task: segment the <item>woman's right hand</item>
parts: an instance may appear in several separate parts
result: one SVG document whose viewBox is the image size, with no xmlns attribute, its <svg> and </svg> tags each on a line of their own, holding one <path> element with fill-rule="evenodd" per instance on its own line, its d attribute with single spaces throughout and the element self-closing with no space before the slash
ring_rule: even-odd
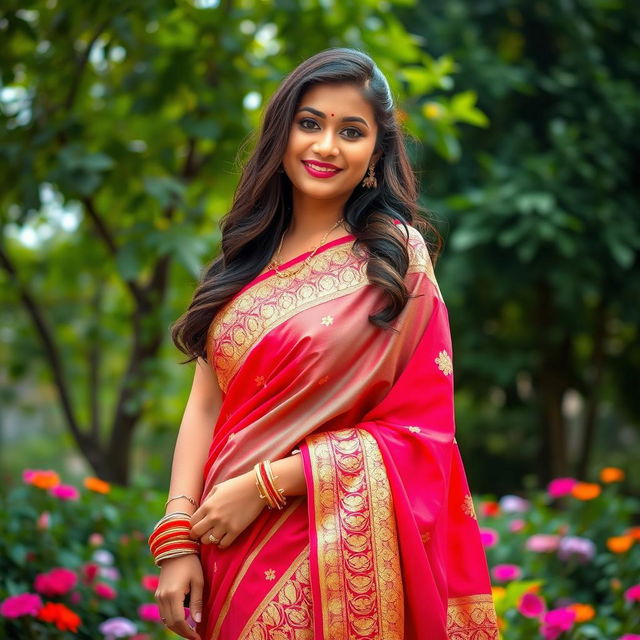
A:
<svg viewBox="0 0 640 640">
<path fill-rule="evenodd" d="M 166 619 L 166 626 L 179 635 L 190 640 L 201 640 L 200 635 L 188 625 L 185 618 L 184 607 L 184 599 L 186 594 L 190 594 L 190 615 L 198 623 L 201 619 L 203 592 L 203 569 L 198 555 L 192 554 L 164 559 L 160 564 L 161 568 L 159 582 L 154 597 L 159 606 L 161 617 Z"/>
</svg>

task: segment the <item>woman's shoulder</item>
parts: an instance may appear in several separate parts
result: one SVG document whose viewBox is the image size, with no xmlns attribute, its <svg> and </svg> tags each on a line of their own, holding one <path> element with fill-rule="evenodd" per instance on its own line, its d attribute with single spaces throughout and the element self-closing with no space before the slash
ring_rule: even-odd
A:
<svg viewBox="0 0 640 640">
<path fill-rule="evenodd" d="M 422 252 L 426 253 L 427 257 L 429 252 L 424 237 L 419 229 L 410 223 L 402 221 L 398 219 L 394 219 L 394 224 L 399 228 L 403 238 L 407 241 L 408 247 L 410 250 Z"/>
</svg>

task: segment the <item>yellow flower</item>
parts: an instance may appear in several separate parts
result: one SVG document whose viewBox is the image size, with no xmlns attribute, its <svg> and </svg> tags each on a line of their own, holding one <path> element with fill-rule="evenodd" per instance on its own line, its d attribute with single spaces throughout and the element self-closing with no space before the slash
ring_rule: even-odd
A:
<svg viewBox="0 0 640 640">
<path fill-rule="evenodd" d="M 87 477 L 84 481 L 84 486 L 88 489 L 95 492 L 105 494 L 110 491 L 110 484 L 96 477 Z"/>
<path fill-rule="evenodd" d="M 584 622 L 592 619 L 595 615 L 595 609 L 591 605 L 579 603 L 572 603 L 568 608 L 572 609 L 576 614 L 575 622 Z"/>
<path fill-rule="evenodd" d="M 624 470 L 616 467 L 604 467 L 600 472 L 600 480 L 604 483 L 608 483 L 619 482 L 623 480 L 625 476 Z"/>
<path fill-rule="evenodd" d="M 599 484 L 595 483 L 578 482 L 572 487 L 571 494 L 576 498 L 580 500 L 590 500 L 599 496 L 601 492 L 601 488 Z"/>
<path fill-rule="evenodd" d="M 616 553 L 624 553 L 630 549 L 634 542 L 634 538 L 629 535 L 623 535 L 619 536 L 609 537 L 606 542 L 607 547 L 611 552 Z"/>
<path fill-rule="evenodd" d="M 440 105 L 434 102 L 429 102 L 424 105 L 423 110 L 424 115 L 429 119 L 435 120 L 439 118 L 442 114 L 442 110 Z"/>
<path fill-rule="evenodd" d="M 498 601 L 503 598 L 506 594 L 506 590 L 504 587 L 500 586 L 492 586 L 491 589 L 492 595 L 494 602 Z"/>
</svg>

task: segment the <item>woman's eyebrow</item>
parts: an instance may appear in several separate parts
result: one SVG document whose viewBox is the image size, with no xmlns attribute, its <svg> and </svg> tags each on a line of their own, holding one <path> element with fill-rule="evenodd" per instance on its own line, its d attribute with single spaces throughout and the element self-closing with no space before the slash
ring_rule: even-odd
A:
<svg viewBox="0 0 640 640">
<path fill-rule="evenodd" d="M 326 114 L 316 109 L 309 106 L 304 106 L 299 108 L 296 113 L 306 110 L 321 118 L 325 118 Z M 367 122 L 362 118 L 358 116 L 349 116 L 342 118 L 341 122 L 360 122 L 364 124 L 369 129 Z"/>
</svg>

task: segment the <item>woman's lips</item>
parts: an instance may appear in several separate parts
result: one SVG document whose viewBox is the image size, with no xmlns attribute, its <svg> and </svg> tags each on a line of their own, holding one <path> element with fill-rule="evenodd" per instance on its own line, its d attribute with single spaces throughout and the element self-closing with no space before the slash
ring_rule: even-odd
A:
<svg viewBox="0 0 640 640">
<path fill-rule="evenodd" d="M 313 168 L 303 161 L 301 162 L 309 174 L 314 177 L 321 178 L 329 178 L 334 176 L 338 174 L 342 169 L 334 170 L 326 170 L 320 171 Z"/>
</svg>

